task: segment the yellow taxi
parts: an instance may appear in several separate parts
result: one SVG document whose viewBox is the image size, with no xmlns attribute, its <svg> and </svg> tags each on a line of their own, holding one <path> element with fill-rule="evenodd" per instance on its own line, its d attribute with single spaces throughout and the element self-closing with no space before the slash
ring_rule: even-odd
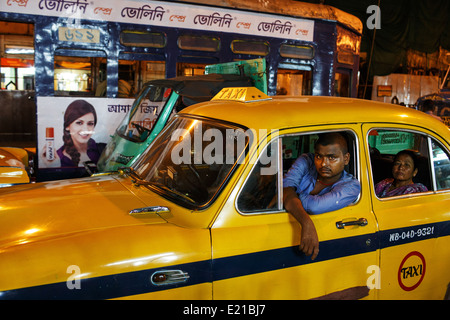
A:
<svg viewBox="0 0 450 320">
<path fill-rule="evenodd" d="M 178 113 L 132 167 L 120 169 L 118 173 L 93 176 L 86 178 L 16 186 L 0 190 L 0 299 L 374 299 L 449 299 L 450 278 L 450 131 L 445 125 L 423 113 L 400 106 L 362 100 L 330 97 L 269 97 L 251 88 L 223 89 L 212 101 L 192 106 Z M 351 157 L 345 170 L 359 181 L 361 188 L 358 198 L 351 204 L 338 210 L 311 216 L 319 238 L 319 253 L 314 260 L 299 250 L 302 229 L 296 219 L 283 208 L 283 176 L 298 156 L 312 151 L 318 134 L 338 131 L 346 136 Z M 392 163 L 397 151 L 412 150 L 418 157 L 418 173 L 413 181 L 425 185 L 428 191 L 380 198 L 375 192 L 375 184 L 390 176 Z"/>
<path fill-rule="evenodd" d="M 17 184 L 30 183 L 29 170 L 32 170 L 32 165 L 30 165 L 30 159 L 29 152 L 26 150 L 21 148 L 5 147 L 0 147 L 0 188 L 4 187 L 8 187 Z"/>
</svg>

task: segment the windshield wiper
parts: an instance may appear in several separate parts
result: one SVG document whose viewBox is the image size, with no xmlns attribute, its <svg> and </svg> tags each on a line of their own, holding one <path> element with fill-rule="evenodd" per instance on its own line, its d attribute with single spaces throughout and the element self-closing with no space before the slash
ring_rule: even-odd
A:
<svg viewBox="0 0 450 320">
<path fill-rule="evenodd" d="M 150 182 L 142 179 L 132 167 L 122 167 L 118 169 L 118 170 L 120 174 L 129 176 L 132 180 L 133 183 L 139 186 L 140 185 L 148 186 L 149 185 L 153 185 L 162 189 L 170 192 L 186 200 L 187 200 L 192 203 L 196 203 L 197 202 L 186 195 L 159 182 Z"/>
<path fill-rule="evenodd" d="M 152 182 L 154 183 L 147 183 L 153 185 L 171 193 L 175 194 L 175 195 L 180 197 L 192 203 L 196 204 L 196 201 L 184 194 L 175 189 L 173 189 L 161 183 L 157 182 Z"/>
<path fill-rule="evenodd" d="M 169 192 L 190 202 L 196 204 L 196 201 L 184 194 L 161 183 L 157 182 L 150 182 L 142 179 L 136 172 L 132 167 L 122 167 L 118 169 L 118 171 L 121 175 L 125 175 L 129 176 L 132 180 L 132 183 L 136 184 L 138 186 L 143 185 L 145 186 L 152 185 Z"/>
<path fill-rule="evenodd" d="M 121 175 L 125 175 L 130 177 L 133 183 L 139 186 L 140 185 L 150 185 L 151 183 L 141 178 L 137 173 L 132 167 L 122 167 L 118 169 L 118 171 Z"/>
</svg>

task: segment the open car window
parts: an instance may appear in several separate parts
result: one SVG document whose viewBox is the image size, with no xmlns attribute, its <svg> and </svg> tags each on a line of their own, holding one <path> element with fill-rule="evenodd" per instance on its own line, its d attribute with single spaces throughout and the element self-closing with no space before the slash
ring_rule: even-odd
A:
<svg viewBox="0 0 450 320">
<path fill-rule="evenodd" d="M 239 195 L 237 202 L 238 211 L 247 214 L 262 212 L 274 212 L 282 210 L 281 202 L 279 198 L 280 189 L 279 158 L 279 139 L 277 138 L 262 151 L 258 160 L 254 166 L 251 173 Z"/>
<path fill-rule="evenodd" d="M 286 135 L 276 139 L 269 144 L 261 153 L 259 159 L 255 165 L 241 190 L 237 200 L 237 209 L 244 214 L 271 213 L 283 211 L 282 196 L 282 183 L 283 177 L 298 157 L 305 153 L 314 153 L 314 146 L 320 134 L 328 131 L 323 132 Z M 346 166 L 345 170 L 349 173 L 358 178 L 356 140 L 354 133 L 349 130 L 340 131 L 346 138 L 350 155 L 350 163 Z"/>
</svg>

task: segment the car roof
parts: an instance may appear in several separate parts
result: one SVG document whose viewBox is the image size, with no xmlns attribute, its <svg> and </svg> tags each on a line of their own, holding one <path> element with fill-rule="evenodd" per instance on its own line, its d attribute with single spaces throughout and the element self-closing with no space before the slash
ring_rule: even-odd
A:
<svg viewBox="0 0 450 320">
<path fill-rule="evenodd" d="M 205 117 L 218 119 L 242 125 L 248 128 L 280 129 L 293 127 L 345 123 L 370 123 L 370 122 L 411 124 L 428 128 L 432 128 L 444 134 L 448 134 L 448 129 L 440 122 L 422 112 L 402 106 L 368 100 L 349 98 L 314 96 L 301 96 L 297 97 L 277 96 L 269 100 L 252 102 L 222 101 L 213 101 L 205 102 L 188 107 L 181 112 Z M 443 133 L 446 129 L 447 133 Z"/>
</svg>

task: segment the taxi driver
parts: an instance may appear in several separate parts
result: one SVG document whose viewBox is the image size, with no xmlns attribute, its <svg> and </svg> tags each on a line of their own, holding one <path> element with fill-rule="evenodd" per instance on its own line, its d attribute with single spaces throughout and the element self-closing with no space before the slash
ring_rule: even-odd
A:
<svg viewBox="0 0 450 320">
<path fill-rule="evenodd" d="M 319 214 L 337 210 L 347 206 L 357 199 L 361 188 L 358 180 L 343 169 L 349 163 L 350 157 L 346 140 L 342 134 L 337 132 L 320 134 L 315 146 L 315 153 L 302 154 L 293 164 L 283 179 L 283 201 L 285 209 L 300 223 L 302 228 L 300 248 L 306 255 L 312 255 L 314 261 L 319 251 L 319 242 L 317 232 L 309 214 Z"/>
</svg>

